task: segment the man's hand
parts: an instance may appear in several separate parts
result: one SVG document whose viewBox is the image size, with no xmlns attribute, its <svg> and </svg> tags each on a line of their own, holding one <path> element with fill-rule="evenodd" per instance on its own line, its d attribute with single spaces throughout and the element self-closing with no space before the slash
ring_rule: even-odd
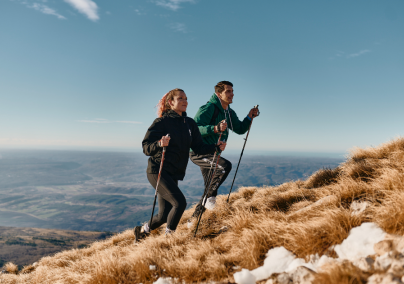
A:
<svg viewBox="0 0 404 284">
<path fill-rule="evenodd" d="M 251 119 L 257 117 L 258 115 L 258 108 L 252 108 L 249 113 L 248 115 Z"/>
<path fill-rule="evenodd" d="M 223 141 L 219 141 L 220 142 L 216 145 L 217 146 L 215 147 L 220 149 L 220 152 L 225 150 L 227 143 Z"/>
<path fill-rule="evenodd" d="M 165 147 L 169 145 L 169 142 L 171 138 L 170 137 L 168 133 L 165 137 L 164 135 L 159 142 L 160 147 Z"/>
<path fill-rule="evenodd" d="M 219 143 L 217 144 L 222 152 L 223 151 L 224 151 L 226 147 L 227 143 L 223 141 L 219 141 Z"/>
<path fill-rule="evenodd" d="M 221 132 L 225 131 L 227 127 L 227 123 L 226 120 L 222 120 L 219 124 L 214 127 L 214 133 Z"/>
</svg>

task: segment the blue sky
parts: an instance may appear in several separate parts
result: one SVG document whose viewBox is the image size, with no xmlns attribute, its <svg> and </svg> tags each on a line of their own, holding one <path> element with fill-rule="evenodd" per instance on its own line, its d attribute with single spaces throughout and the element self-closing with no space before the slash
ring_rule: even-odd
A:
<svg viewBox="0 0 404 284">
<path fill-rule="evenodd" d="M 242 119 L 253 105 L 260 104 L 261 116 L 254 121 L 247 147 L 251 151 L 344 152 L 351 148 L 377 145 L 403 134 L 404 72 L 404 0 L 376 1 L 369 0 L 345 1 L 309 0 L 305 1 L 173 0 L 0 0 L 0 148 L 90 149 L 141 150 L 141 142 L 148 127 L 156 116 L 154 106 L 168 90 L 178 87 L 184 89 L 189 99 L 188 115 L 193 117 L 199 106 L 205 103 L 213 93 L 213 87 L 218 81 L 228 80 L 234 83 L 235 97 L 232 107 Z M 243 142 L 242 137 L 232 133 L 227 149 L 239 151 Z"/>
</svg>

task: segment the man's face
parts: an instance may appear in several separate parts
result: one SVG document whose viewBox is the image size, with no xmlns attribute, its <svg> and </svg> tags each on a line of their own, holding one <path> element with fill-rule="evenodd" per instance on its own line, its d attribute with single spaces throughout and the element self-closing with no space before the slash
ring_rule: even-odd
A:
<svg viewBox="0 0 404 284">
<path fill-rule="evenodd" d="M 225 88 L 222 93 L 218 94 L 221 100 L 227 103 L 227 104 L 231 104 L 233 101 L 234 94 L 233 92 L 233 88 L 232 86 L 224 85 Z"/>
</svg>

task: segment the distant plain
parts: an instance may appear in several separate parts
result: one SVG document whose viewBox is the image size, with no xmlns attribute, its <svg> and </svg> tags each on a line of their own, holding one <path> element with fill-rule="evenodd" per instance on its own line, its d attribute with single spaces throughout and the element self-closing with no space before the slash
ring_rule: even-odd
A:
<svg viewBox="0 0 404 284">
<path fill-rule="evenodd" d="M 118 232 L 141 223 L 149 218 L 154 194 L 154 190 L 146 179 L 147 157 L 141 153 L 73 151 L 17 150 L 0 149 L 0 226 L 46 228 L 87 231 L 111 231 Z M 241 186 L 277 185 L 290 180 L 305 179 L 314 172 L 325 167 L 334 168 L 344 161 L 343 158 L 274 156 L 253 156 L 246 154 L 243 158 L 235 181 L 234 190 Z M 199 169 L 190 160 L 185 179 L 179 182 L 179 186 L 187 197 L 188 207 L 197 202 L 203 191 L 203 180 Z M 225 194 L 229 191 L 237 164 L 240 155 L 227 155 L 224 151 L 223 156 L 233 162 L 233 169 L 228 178 L 219 190 L 219 194 Z"/>
</svg>

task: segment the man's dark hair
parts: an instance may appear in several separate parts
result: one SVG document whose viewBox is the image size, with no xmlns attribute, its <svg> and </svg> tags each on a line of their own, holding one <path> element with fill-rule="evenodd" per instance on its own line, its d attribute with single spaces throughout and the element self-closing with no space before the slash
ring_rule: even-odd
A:
<svg viewBox="0 0 404 284">
<path fill-rule="evenodd" d="M 229 86 L 233 87 L 233 84 L 231 82 L 227 81 L 222 81 L 218 83 L 217 84 L 215 87 L 215 93 L 218 94 L 223 92 L 225 88 L 224 86 L 226 85 Z"/>
</svg>

